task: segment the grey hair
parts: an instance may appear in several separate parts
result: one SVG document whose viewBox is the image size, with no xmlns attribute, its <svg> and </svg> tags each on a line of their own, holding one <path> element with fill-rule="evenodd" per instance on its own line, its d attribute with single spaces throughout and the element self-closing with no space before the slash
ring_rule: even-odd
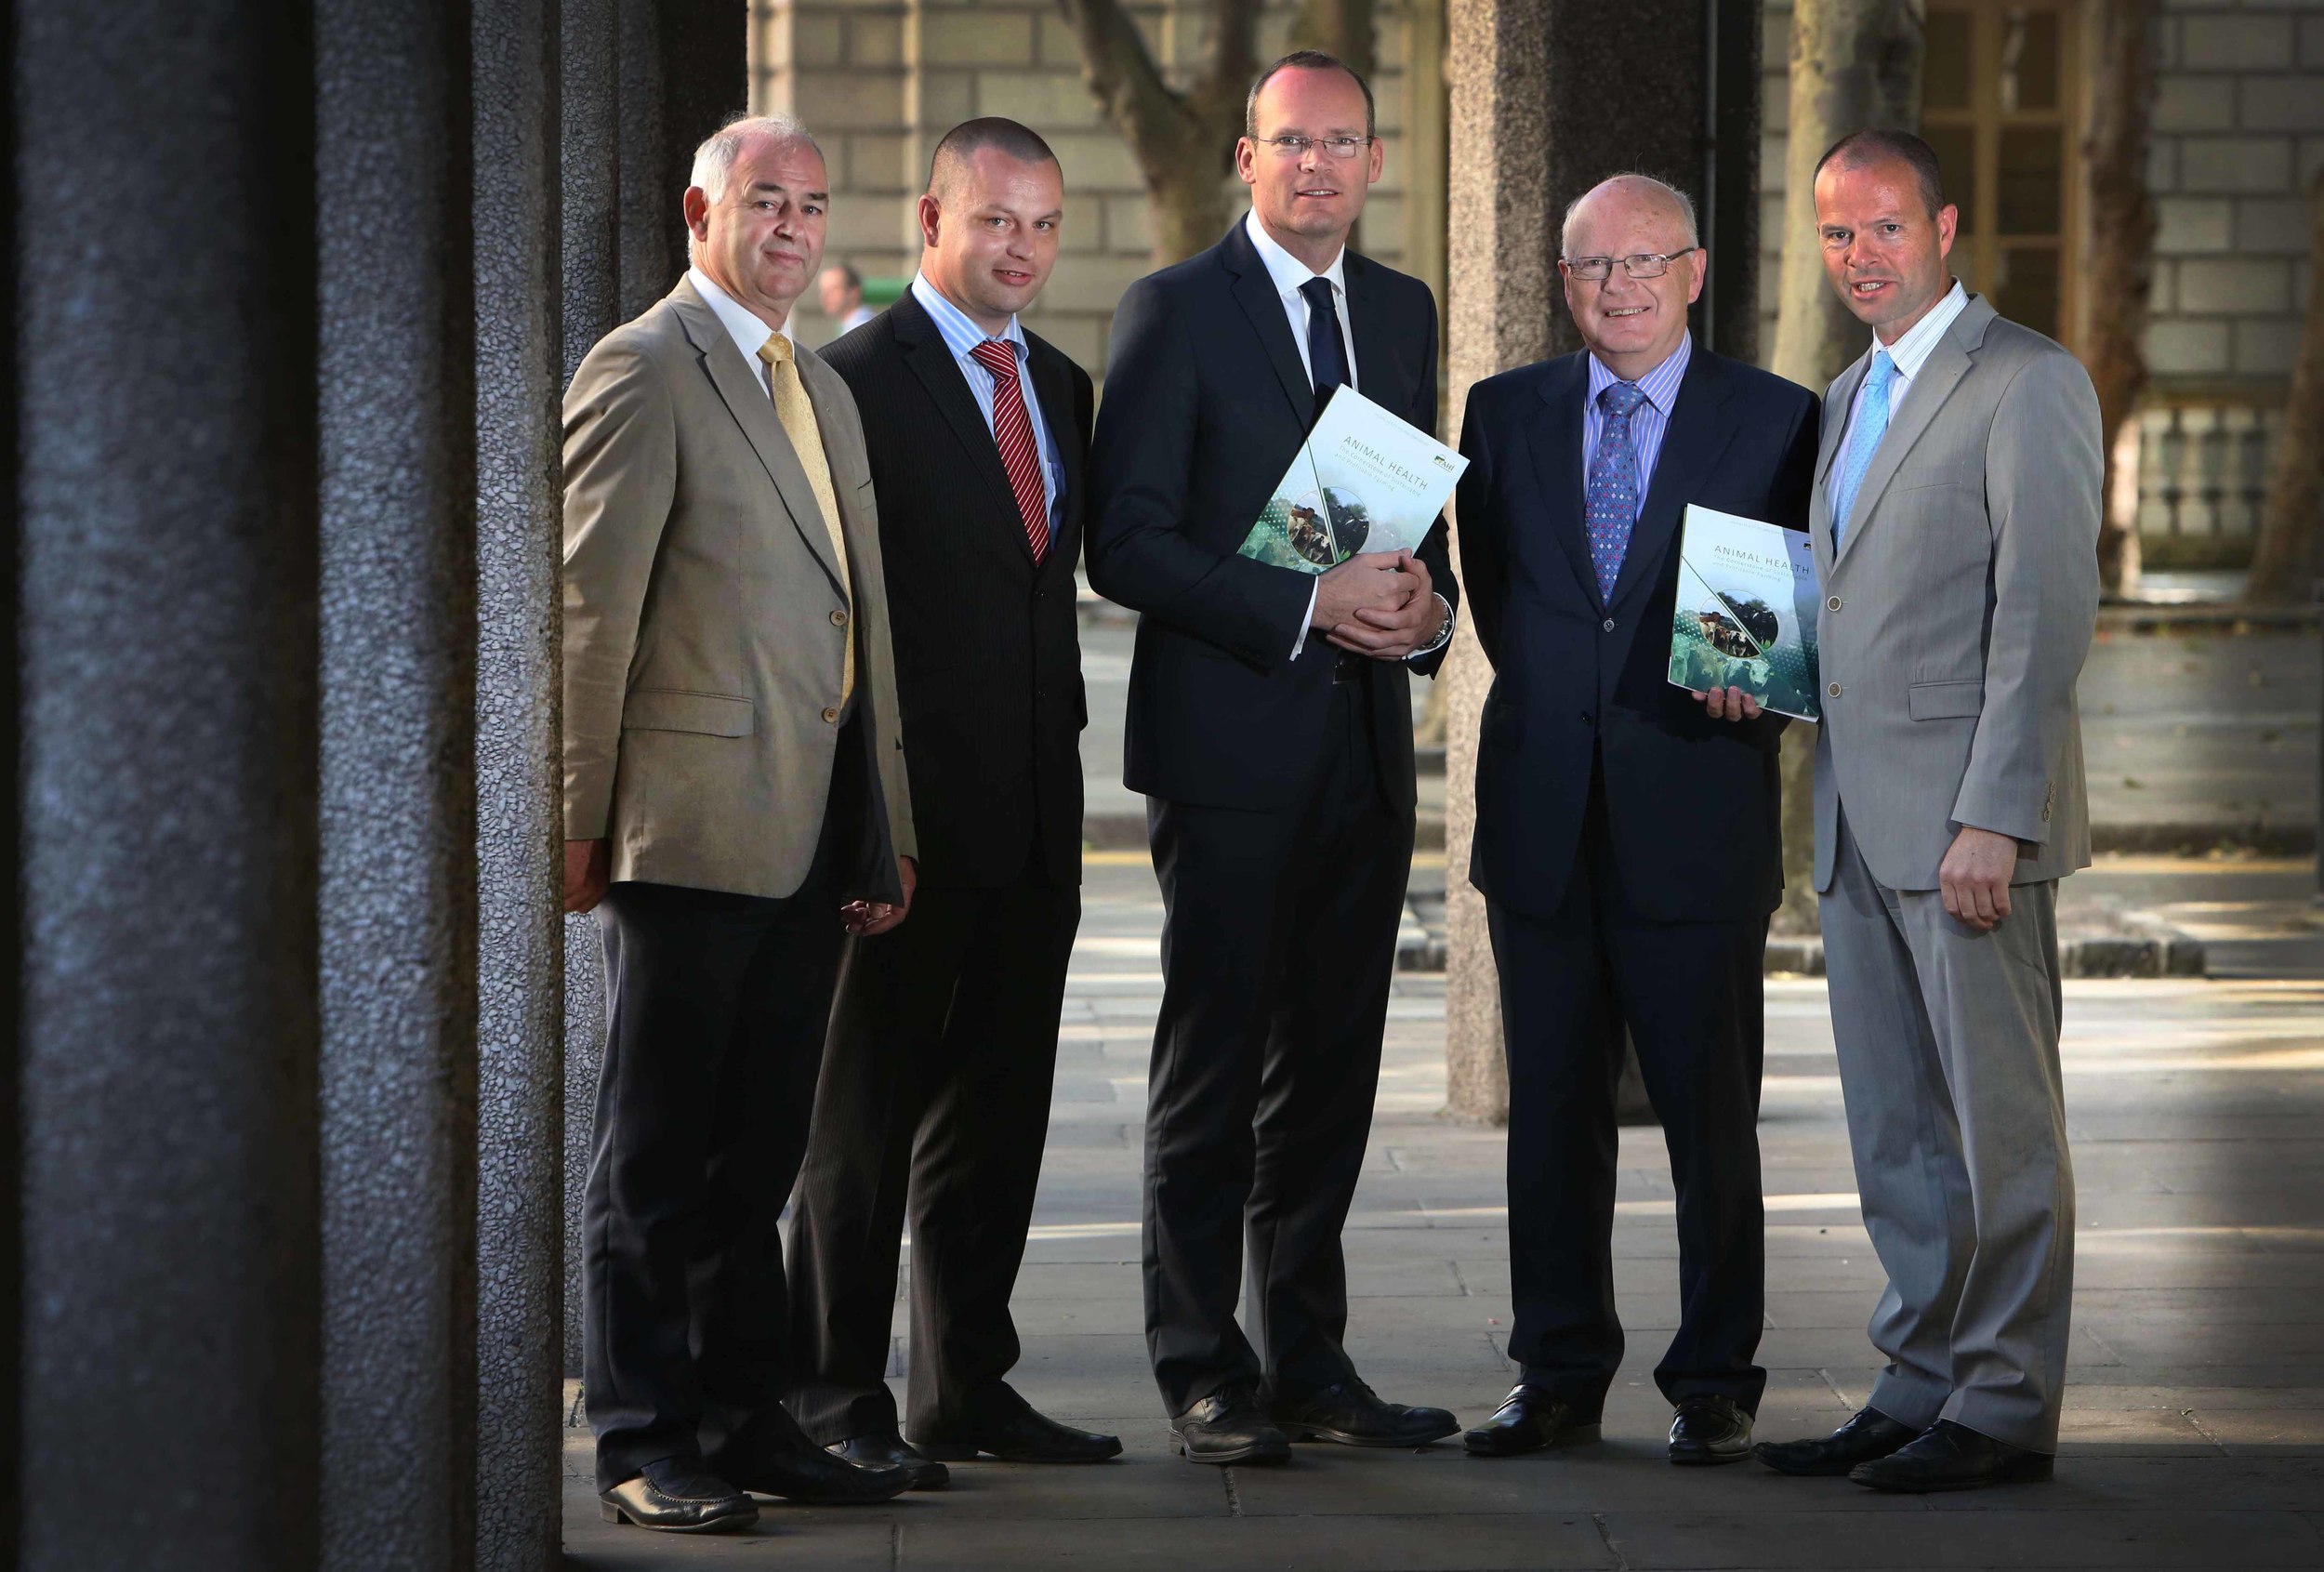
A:
<svg viewBox="0 0 2324 1572">
<path fill-rule="evenodd" d="M 822 157 L 820 147 L 800 119 L 780 112 L 757 116 L 744 115 L 729 122 L 697 146 L 693 162 L 689 183 L 703 190 L 712 205 L 721 200 L 732 169 L 746 141 L 761 136 L 780 143 L 803 143 Z"/>
<path fill-rule="evenodd" d="M 1658 178 L 1640 172 L 1626 171 L 1607 177 L 1567 205 L 1561 222 L 1560 252 L 1567 251 L 1566 239 L 1575 213 L 1588 197 L 1604 187 L 1617 181 L 1643 184 L 1661 193 L 1676 207 L 1681 217 L 1687 247 L 1695 247 L 1700 244 L 1696 206 L 1689 193 Z"/>
</svg>

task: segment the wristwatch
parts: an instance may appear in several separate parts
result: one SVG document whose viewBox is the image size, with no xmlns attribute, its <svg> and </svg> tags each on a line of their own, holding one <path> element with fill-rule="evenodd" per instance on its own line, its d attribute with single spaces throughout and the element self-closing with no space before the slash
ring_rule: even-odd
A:
<svg viewBox="0 0 2324 1572">
<path fill-rule="evenodd" d="M 1449 602 L 1441 593 L 1433 592 L 1444 613 L 1436 632 L 1427 644 L 1414 649 L 1405 658 L 1409 659 L 1433 653 L 1442 648 L 1448 641 L 1454 628 L 1454 612 Z"/>
</svg>

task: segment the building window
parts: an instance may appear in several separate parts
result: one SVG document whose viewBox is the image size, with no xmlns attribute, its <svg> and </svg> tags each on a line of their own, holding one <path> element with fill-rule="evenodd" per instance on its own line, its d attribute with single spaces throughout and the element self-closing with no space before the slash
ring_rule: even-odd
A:
<svg viewBox="0 0 2324 1572">
<path fill-rule="evenodd" d="M 2069 344 L 2074 316 L 2077 185 L 2068 178 L 2077 31 L 2069 0 L 2026 4 L 1981 0 L 1930 0 L 1927 18 L 1921 133 L 1935 150 L 1960 218 L 1952 268 L 1969 288 L 1985 296 L 2001 315 Z"/>
</svg>

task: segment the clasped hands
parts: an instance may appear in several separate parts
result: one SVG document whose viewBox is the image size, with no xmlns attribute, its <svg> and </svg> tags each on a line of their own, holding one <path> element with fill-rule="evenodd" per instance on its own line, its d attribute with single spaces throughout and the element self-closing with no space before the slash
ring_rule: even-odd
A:
<svg viewBox="0 0 2324 1572">
<path fill-rule="evenodd" d="M 1426 564 L 1407 550 L 1355 554 L 1322 574 L 1318 579 L 1310 626 L 1324 631 L 1329 642 L 1339 648 L 1380 660 L 1399 660 L 1432 642 L 1444 621 Z"/>
<path fill-rule="evenodd" d="M 584 840 L 569 839 L 564 842 L 563 902 L 566 912 L 579 914 L 592 910 L 601 902 L 610 883 L 610 841 L 602 838 Z M 840 922 L 850 934 L 871 937 L 888 931 L 905 920 L 916 889 L 917 870 L 913 858 L 899 856 L 898 865 L 904 900 L 899 904 L 857 900 L 843 904 L 839 910 Z"/>
</svg>

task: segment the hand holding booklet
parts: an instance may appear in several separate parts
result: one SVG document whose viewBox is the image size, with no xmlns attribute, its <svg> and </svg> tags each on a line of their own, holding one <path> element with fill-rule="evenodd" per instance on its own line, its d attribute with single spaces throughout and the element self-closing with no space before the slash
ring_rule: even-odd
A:
<svg viewBox="0 0 2324 1572">
<path fill-rule="evenodd" d="M 1719 687 L 1740 688 L 1766 710 L 1818 721 L 1817 578 L 1809 537 L 1805 533 L 1690 505 L 1684 518 L 1679 581 L 1668 673 L 1670 683 L 1697 693 Z"/>
<path fill-rule="evenodd" d="M 1343 384 L 1336 391 L 1239 549 L 1242 556 L 1312 575 L 1320 574 L 1356 553 L 1418 548 L 1469 461 Z"/>
</svg>

